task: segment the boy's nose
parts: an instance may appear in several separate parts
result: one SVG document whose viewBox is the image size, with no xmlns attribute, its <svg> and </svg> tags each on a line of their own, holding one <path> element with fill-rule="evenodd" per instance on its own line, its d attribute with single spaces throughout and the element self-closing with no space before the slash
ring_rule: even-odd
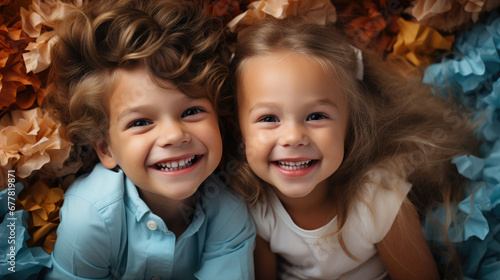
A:
<svg viewBox="0 0 500 280">
<path fill-rule="evenodd" d="M 309 144 L 309 136 L 305 133 L 305 129 L 299 124 L 291 123 L 284 126 L 281 133 L 279 140 L 279 144 L 284 147 L 295 147 L 304 146 Z"/>
<path fill-rule="evenodd" d="M 176 146 L 181 144 L 191 142 L 191 136 L 183 129 L 182 125 L 176 122 L 170 122 L 163 124 L 162 128 L 159 133 L 158 140 L 158 144 L 161 146 Z"/>
</svg>

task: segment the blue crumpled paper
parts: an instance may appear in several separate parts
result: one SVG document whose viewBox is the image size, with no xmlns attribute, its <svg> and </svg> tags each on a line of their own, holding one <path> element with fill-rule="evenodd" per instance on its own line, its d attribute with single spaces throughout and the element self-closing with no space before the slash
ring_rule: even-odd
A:
<svg viewBox="0 0 500 280">
<path fill-rule="evenodd" d="M 423 82 L 427 84 L 433 84 L 443 96 L 448 96 L 450 89 L 454 93 L 469 95 L 496 80 L 500 71 L 500 55 L 498 51 L 500 48 L 500 18 L 497 12 L 492 12 L 486 23 L 478 23 L 471 29 L 457 36 L 451 53 L 441 58 L 441 62 L 428 66 L 424 75 Z"/>
<path fill-rule="evenodd" d="M 500 15 L 493 11 L 485 22 L 476 24 L 473 28 L 458 35 L 455 42 L 452 53 L 445 56 L 438 63 L 431 65 L 426 69 L 423 80 L 424 83 L 433 85 L 436 94 L 445 97 L 452 96 L 460 101 L 465 107 L 474 112 L 474 121 L 480 124 L 477 136 L 481 143 L 479 157 L 468 155 L 457 157 L 451 161 L 457 166 L 458 172 L 470 180 L 467 187 L 467 197 L 458 204 L 456 215 L 459 219 L 456 227 L 450 228 L 447 237 L 453 242 L 457 243 L 457 247 L 463 258 L 463 270 L 466 279 L 500 279 L 500 121 Z M 446 218 L 444 206 L 429 212 L 429 218 L 424 225 L 424 231 L 429 242 L 443 242 L 443 237 L 433 225 L 436 220 L 442 224 Z"/>
<path fill-rule="evenodd" d="M 24 210 L 20 209 L 12 212 L 8 209 L 9 205 L 8 193 L 9 189 L 4 189 L 0 194 L 0 220 L 2 221 L 0 225 L 0 236 L 3 236 L 0 240 L 0 279 L 37 279 L 40 272 L 43 268 L 51 266 L 51 259 L 49 254 L 44 251 L 40 246 L 28 248 L 26 242 L 30 237 L 27 230 L 28 226 L 28 213 Z M 16 198 L 23 188 L 22 184 L 18 183 L 15 186 L 14 198 Z M 14 238 L 8 239 L 12 232 Z M 11 260 L 12 256 L 16 260 Z"/>
</svg>

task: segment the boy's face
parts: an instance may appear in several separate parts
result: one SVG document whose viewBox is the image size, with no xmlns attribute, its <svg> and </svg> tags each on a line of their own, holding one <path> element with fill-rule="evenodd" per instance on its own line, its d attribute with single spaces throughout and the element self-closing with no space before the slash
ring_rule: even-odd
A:
<svg viewBox="0 0 500 280">
<path fill-rule="evenodd" d="M 330 83 L 319 63 L 303 55 L 289 52 L 252 57 L 243 64 L 239 81 L 239 120 L 242 134 L 245 144 L 248 163 L 252 169 L 259 177 L 273 186 L 280 192 L 276 194 L 295 198 L 306 197 L 316 189 L 328 187 L 325 180 L 337 170 L 343 160 L 348 118 L 347 102 L 344 95 Z"/>
<path fill-rule="evenodd" d="M 173 84 L 171 88 L 162 88 L 153 83 L 146 69 L 142 67 L 132 70 L 123 70 L 118 73 L 117 83 L 110 95 L 109 104 L 110 110 L 109 114 L 110 120 L 108 140 L 96 145 L 96 149 L 104 166 L 112 168 L 118 165 L 132 182 L 143 191 L 176 200 L 180 200 L 190 197 L 219 164 L 222 154 L 222 142 L 216 114 L 209 100 L 205 98 L 193 99 L 180 92 Z"/>
</svg>

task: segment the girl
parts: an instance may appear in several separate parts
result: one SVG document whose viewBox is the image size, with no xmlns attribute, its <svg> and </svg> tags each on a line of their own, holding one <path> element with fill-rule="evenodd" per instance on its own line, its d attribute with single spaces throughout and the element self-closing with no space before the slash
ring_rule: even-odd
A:
<svg viewBox="0 0 500 280">
<path fill-rule="evenodd" d="M 53 54 L 56 90 L 48 101 L 76 145 L 91 143 L 100 160 L 91 173 L 78 179 L 66 192 L 64 204 L 60 210 L 61 222 L 57 232 L 58 238 L 51 256 L 53 265 L 46 275 L 47 279 L 211 279 L 253 279 L 254 226 L 244 201 L 225 187 L 219 176 L 211 175 L 219 164 L 222 153 L 222 142 L 214 102 L 223 90 L 228 74 L 228 58 L 220 22 L 205 15 L 205 11 L 194 2 L 170 0 L 156 1 L 123 0 L 119 1 L 94 1 L 79 11 L 69 14 L 61 24 L 58 43 Z"/>
<path fill-rule="evenodd" d="M 233 184 L 253 205 L 251 211 L 258 234 L 255 255 L 256 275 L 258 279 L 332 279 L 381 279 L 388 276 L 392 279 L 439 279 L 439 273 L 421 229 L 422 212 L 438 200 L 449 204 L 460 199 L 460 179 L 450 162 L 451 158 L 463 152 L 472 138 L 468 123 L 441 101 L 432 97 L 429 91 L 420 84 L 389 70 L 386 65 L 352 47 L 333 26 L 303 24 L 297 19 L 289 18 L 282 20 L 273 19 L 248 28 L 238 39 L 234 61 L 236 94 L 229 97 L 237 109 L 233 118 L 238 121 L 241 138 L 229 139 L 227 143 L 241 143 L 230 151 L 237 163 Z M 229 120 L 229 126 L 238 126 Z"/>
</svg>

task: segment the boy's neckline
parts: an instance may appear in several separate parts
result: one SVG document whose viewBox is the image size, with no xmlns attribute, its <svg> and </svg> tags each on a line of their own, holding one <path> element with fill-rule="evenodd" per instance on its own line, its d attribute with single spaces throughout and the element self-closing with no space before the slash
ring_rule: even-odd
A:
<svg viewBox="0 0 500 280">
<path fill-rule="evenodd" d="M 192 222 L 192 216 L 188 218 L 184 216 L 181 209 L 185 209 L 187 207 L 195 207 L 194 203 L 195 203 L 194 194 L 191 196 L 183 200 L 173 200 L 146 192 L 136 186 L 136 188 L 140 197 L 153 213 L 163 220 L 169 231 L 173 232 L 176 236 L 177 239 L 183 234 Z"/>
</svg>

